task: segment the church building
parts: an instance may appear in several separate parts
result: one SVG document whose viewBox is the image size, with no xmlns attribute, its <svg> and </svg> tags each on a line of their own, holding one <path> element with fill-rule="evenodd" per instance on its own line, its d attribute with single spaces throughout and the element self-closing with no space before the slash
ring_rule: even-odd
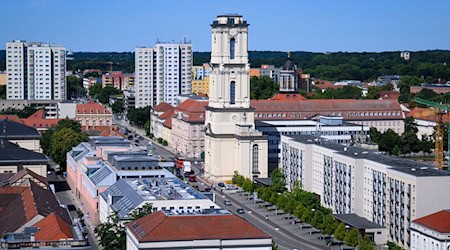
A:
<svg viewBox="0 0 450 250">
<path fill-rule="evenodd" d="M 254 118 L 254 109 L 250 105 L 250 66 L 248 60 L 248 24 L 241 15 L 231 14 L 218 16 L 216 21 L 212 22 L 212 43 L 210 81 L 210 94 L 208 106 L 206 106 L 205 123 L 205 176 L 209 181 L 214 183 L 226 181 L 231 179 L 235 171 L 248 178 L 267 177 L 268 165 L 268 147 L 267 138 L 259 131 L 255 129 Z"/>
</svg>

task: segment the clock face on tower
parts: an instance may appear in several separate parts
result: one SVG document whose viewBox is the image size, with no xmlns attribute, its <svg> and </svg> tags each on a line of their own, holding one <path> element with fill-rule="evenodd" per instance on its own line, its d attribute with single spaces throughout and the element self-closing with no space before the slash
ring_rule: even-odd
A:
<svg viewBox="0 0 450 250">
<path fill-rule="evenodd" d="M 237 30 L 235 29 L 230 29 L 229 33 L 231 37 L 232 36 L 233 37 L 237 35 Z"/>
</svg>

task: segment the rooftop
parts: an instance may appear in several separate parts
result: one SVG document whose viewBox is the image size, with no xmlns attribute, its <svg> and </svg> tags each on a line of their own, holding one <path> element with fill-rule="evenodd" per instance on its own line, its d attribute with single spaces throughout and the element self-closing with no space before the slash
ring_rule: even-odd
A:
<svg viewBox="0 0 450 250">
<path fill-rule="evenodd" d="M 2 119 L 4 120 L 0 120 L 0 138 L 9 139 L 26 139 L 28 138 L 33 139 L 37 139 L 41 137 L 41 136 L 38 131 L 34 128 L 23 124 L 18 122 L 13 121 L 8 119 Z"/>
<path fill-rule="evenodd" d="M 111 112 L 102 105 L 98 103 L 92 102 L 88 102 L 90 103 L 80 104 L 76 104 L 76 113 L 79 114 L 111 114 Z"/>
<path fill-rule="evenodd" d="M 422 217 L 417 219 L 413 221 L 413 223 L 418 224 L 422 226 L 441 233 L 450 233 L 450 210 L 441 210 L 441 211 Z"/>
<path fill-rule="evenodd" d="M 34 227 L 38 227 L 40 229 L 35 234 L 35 239 L 41 241 L 48 241 L 46 240 L 55 241 L 65 239 L 73 238 L 72 232 L 69 224 L 59 217 L 56 213 L 52 212 L 51 214 L 46 217 L 35 224 L 34 223 Z"/>
<path fill-rule="evenodd" d="M 369 229 L 384 228 L 383 226 L 379 225 L 368 220 L 355 214 L 333 214 L 334 217 L 338 220 L 354 228 L 359 229 Z"/>
<path fill-rule="evenodd" d="M 36 216 L 38 214 L 45 217 L 54 212 L 67 223 L 71 223 L 70 217 L 65 209 L 60 206 L 55 196 L 51 190 L 42 188 L 32 182 L 29 187 L 0 187 L 0 222 L 0 233 L 14 232 Z"/>
<path fill-rule="evenodd" d="M 185 215 L 181 216 L 171 215 L 167 215 L 163 212 L 159 211 L 129 223 L 127 226 L 131 233 L 137 238 L 139 242 L 184 241 L 191 240 L 222 240 L 226 239 L 230 240 L 235 239 L 270 239 L 270 236 L 243 219 L 237 216 L 229 214 L 221 215 Z"/>
<path fill-rule="evenodd" d="M 322 138 L 318 138 L 317 136 L 307 135 L 297 135 L 288 137 L 295 141 L 306 144 L 313 144 L 333 150 L 340 154 L 356 159 L 366 159 L 389 166 L 393 170 L 418 177 L 435 176 L 450 176 L 450 172 L 437 169 L 432 165 L 411 160 L 393 157 L 385 155 L 378 151 L 366 149 L 354 146 L 347 146 L 335 143 Z"/>
<path fill-rule="evenodd" d="M 181 200 L 204 199 L 208 199 L 208 198 L 196 190 L 192 188 L 177 178 L 173 177 L 167 177 L 165 178 L 154 178 L 132 179 L 121 179 L 101 194 L 104 200 L 109 200 L 108 196 L 112 196 L 112 203 L 111 208 L 118 213 L 119 217 L 126 218 L 130 212 L 144 201 L 171 200 Z"/>
<path fill-rule="evenodd" d="M 0 161 L 3 164 L 12 164 L 16 165 L 19 164 L 28 165 L 31 163 L 35 163 L 37 162 L 41 164 L 46 164 L 48 161 L 47 157 L 43 154 L 30 150 L 22 148 L 15 144 L 3 139 L 0 139 Z"/>
</svg>

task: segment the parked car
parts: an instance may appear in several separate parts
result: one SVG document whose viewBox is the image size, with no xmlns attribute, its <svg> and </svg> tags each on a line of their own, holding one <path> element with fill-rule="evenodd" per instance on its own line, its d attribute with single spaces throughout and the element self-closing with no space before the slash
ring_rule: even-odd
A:
<svg viewBox="0 0 450 250">
<path fill-rule="evenodd" d="M 244 214 L 245 213 L 244 209 L 240 208 L 239 208 L 236 210 L 238 214 Z"/>
<path fill-rule="evenodd" d="M 195 175 L 189 175 L 189 177 L 188 177 L 190 182 L 197 182 L 196 177 Z"/>
<path fill-rule="evenodd" d="M 132 140 L 133 138 L 132 134 L 131 136 L 130 134 L 127 138 L 128 140 Z"/>
<path fill-rule="evenodd" d="M 137 139 L 136 138 L 135 143 L 139 143 L 140 141 Z"/>
<path fill-rule="evenodd" d="M 225 207 L 226 206 L 231 206 L 232 205 L 231 202 L 232 201 L 226 200 L 224 202 Z"/>
</svg>

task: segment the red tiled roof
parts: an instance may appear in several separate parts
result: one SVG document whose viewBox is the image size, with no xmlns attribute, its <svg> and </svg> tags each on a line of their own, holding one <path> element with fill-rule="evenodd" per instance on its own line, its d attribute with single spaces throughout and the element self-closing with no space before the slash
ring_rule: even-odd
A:
<svg viewBox="0 0 450 250">
<path fill-rule="evenodd" d="M 383 99 L 398 99 L 398 98 L 400 94 L 398 91 L 382 91 L 380 94 L 380 98 Z"/>
<path fill-rule="evenodd" d="M 318 114 L 325 115 L 334 115 L 343 116 L 344 119 L 349 120 L 368 120 L 391 119 L 402 119 L 403 117 L 401 107 L 397 100 L 368 100 L 346 99 L 309 99 L 296 102 L 272 100 L 251 100 L 251 107 L 255 108 L 255 120 L 294 120 L 303 119 L 312 115 Z M 258 116 L 261 114 L 270 114 L 270 116 Z M 377 115 L 370 115 L 370 113 L 375 113 L 376 111 Z M 391 116 L 386 113 L 391 111 Z"/>
<path fill-rule="evenodd" d="M 22 119 L 20 118 L 16 115 L 0 115 L 0 120 L 6 119 L 9 120 L 14 121 L 19 123 L 23 123 Z"/>
<path fill-rule="evenodd" d="M 115 128 L 115 127 L 110 126 L 105 128 L 100 132 L 99 136 L 118 136 L 125 137 L 125 135 L 120 132 L 118 127 Z"/>
<path fill-rule="evenodd" d="M 434 110 L 430 108 L 424 108 L 416 107 L 410 111 L 407 116 L 416 119 L 424 120 L 433 122 L 437 122 L 438 121 L 438 117 L 435 114 Z M 450 122 L 449 112 L 447 114 L 442 116 L 442 120 L 445 124 L 446 123 Z"/>
<path fill-rule="evenodd" d="M 111 114 L 111 113 L 108 109 L 104 108 L 101 104 L 93 102 L 88 102 L 90 103 L 82 104 L 77 104 L 76 107 L 76 113 L 79 114 Z"/>
<path fill-rule="evenodd" d="M 154 213 L 146 216 L 128 224 L 127 226 L 130 230 L 140 242 L 152 242 L 169 241 L 192 240 L 217 239 L 254 239 L 269 238 L 271 237 L 248 222 L 237 216 L 233 215 L 198 215 L 176 216 L 168 216 L 161 211 Z"/>
<path fill-rule="evenodd" d="M 448 210 L 444 210 L 437 212 L 420 218 L 413 221 L 415 223 L 433 230 L 442 233 L 450 233 L 450 211 Z"/>
<path fill-rule="evenodd" d="M 34 227 L 40 227 L 39 231 L 35 235 L 35 239 L 45 241 L 57 241 L 57 240 L 73 238 L 73 236 L 69 225 L 54 212 L 35 224 L 34 223 Z"/>
<path fill-rule="evenodd" d="M 166 119 L 170 117 L 174 114 L 174 109 L 171 109 L 166 111 L 158 117 L 161 119 Z"/>
<path fill-rule="evenodd" d="M 176 107 L 175 110 L 176 116 L 174 117 L 182 117 L 179 119 L 189 122 L 203 122 L 205 119 L 205 107 L 208 106 L 208 101 L 200 101 L 191 99 L 187 99 Z M 177 115 L 177 114 L 182 113 L 181 115 Z"/>
<path fill-rule="evenodd" d="M 313 86 L 317 87 L 323 90 L 330 88 L 335 89 L 343 88 L 345 86 L 341 85 L 335 85 L 331 82 L 326 80 L 314 80 L 315 84 Z"/>
<path fill-rule="evenodd" d="M 301 94 L 297 93 L 281 93 L 277 94 L 269 99 L 272 100 L 289 101 L 296 101 L 305 100 L 308 98 L 303 97 Z"/>
<path fill-rule="evenodd" d="M 60 206 L 55 196 L 51 190 L 43 188 L 32 182 L 31 182 L 29 187 L 20 187 L 16 186 L 12 187 L 0 187 L 0 234 L 7 232 L 14 232 L 37 215 L 41 215 L 45 217 L 51 213 L 55 212 L 68 223 L 70 222 L 70 218 L 66 210 Z"/>
<path fill-rule="evenodd" d="M 169 103 L 163 102 L 159 104 L 152 108 L 154 110 L 152 111 L 161 112 L 165 112 L 171 109 L 173 109 L 173 105 L 172 107 Z"/>
<path fill-rule="evenodd" d="M 168 119 L 167 117 L 163 123 L 163 126 L 171 129 L 172 127 L 172 117 L 168 117 Z"/>
<path fill-rule="evenodd" d="M 36 128 L 49 128 L 53 126 L 57 126 L 59 121 L 63 119 L 46 119 L 44 110 L 40 109 L 33 114 L 31 115 L 27 118 L 22 119 L 22 121 L 25 125 Z"/>
</svg>

